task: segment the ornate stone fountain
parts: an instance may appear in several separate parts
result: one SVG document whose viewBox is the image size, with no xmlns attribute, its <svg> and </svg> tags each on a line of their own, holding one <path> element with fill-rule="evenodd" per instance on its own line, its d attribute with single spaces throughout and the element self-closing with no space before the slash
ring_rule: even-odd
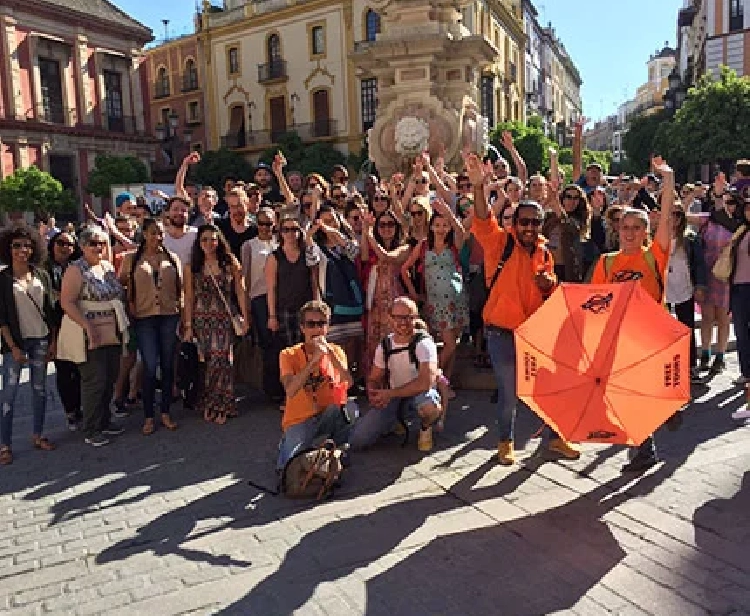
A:
<svg viewBox="0 0 750 616">
<path fill-rule="evenodd" d="M 372 74 L 378 81 L 378 102 L 375 122 L 368 135 L 369 154 L 383 177 L 398 170 L 405 171 L 416 154 L 425 149 L 435 156 L 444 149 L 446 164 L 460 164 L 460 152 L 464 147 L 478 152 L 485 150 L 487 137 L 487 122 L 478 112 L 479 75 L 482 67 L 492 62 L 499 51 L 482 36 L 474 36 L 461 24 L 461 9 L 469 0 L 376 0 L 369 3 L 381 14 L 381 31 L 376 40 L 354 53 L 353 59 L 359 72 Z"/>
</svg>

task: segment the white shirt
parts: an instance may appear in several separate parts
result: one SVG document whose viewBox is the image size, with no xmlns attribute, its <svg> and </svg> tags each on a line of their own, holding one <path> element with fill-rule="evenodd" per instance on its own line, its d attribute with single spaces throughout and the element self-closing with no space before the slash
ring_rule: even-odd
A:
<svg viewBox="0 0 750 616">
<path fill-rule="evenodd" d="M 13 291 L 17 312 L 20 331 L 22 339 L 44 338 L 49 334 L 49 330 L 40 312 L 43 308 L 44 294 L 44 288 L 41 282 L 34 276 L 27 285 L 17 280 L 13 281 Z"/>
<path fill-rule="evenodd" d="M 411 362 L 408 351 L 404 350 L 391 355 L 389 362 L 390 389 L 394 389 L 402 386 L 414 380 L 418 375 L 418 368 Z M 418 363 L 438 363 L 438 354 L 436 345 L 431 337 L 426 337 L 417 344 L 415 350 Z M 378 344 L 372 363 L 380 369 L 386 369 L 382 344 Z M 394 340 L 394 334 L 389 334 L 392 350 L 407 348 L 408 344 L 397 344 Z"/>
<path fill-rule="evenodd" d="M 678 248 L 676 244 L 676 240 L 672 238 L 670 256 L 668 262 L 666 282 L 666 301 L 670 304 L 679 304 L 689 301 L 693 296 L 694 290 L 690 275 L 689 264 L 685 247 Z"/>
<path fill-rule="evenodd" d="M 182 265 L 189 265 L 191 261 L 191 255 L 193 246 L 197 238 L 197 227 L 188 227 L 184 235 L 178 238 L 174 238 L 170 233 L 168 229 L 165 232 L 163 242 L 164 247 L 178 256 Z"/>
<path fill-rule="evenodd" d="M 248 295 L 251 299 L 257 297 L 267 294 L 267 288 L 265 276 L 265 266 L 268 256 L 279 246 L 275 239 L 267 240 L 261 240 L 258 236 L 249 240 L 243 245 L 242 251 L 243 259 L 249 252 L 250 262 L 250 267 L 248 287 Z M 247 263 L 243 263 L 244 270 Z"/>
</svg>

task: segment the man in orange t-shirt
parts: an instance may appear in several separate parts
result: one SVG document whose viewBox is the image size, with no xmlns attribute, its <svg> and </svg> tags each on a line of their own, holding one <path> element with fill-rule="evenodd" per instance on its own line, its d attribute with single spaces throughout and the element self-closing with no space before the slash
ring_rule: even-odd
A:
<svg viewBox="0 0 750 616">
<path fill-rule="evenodd" d="M 672 170 L 659 156 L 653 159 L 653 168 L 662 175 L 662 197 L 657 229 L 653 241 L 646 247 L 649 234 L 649 217 L 646 211 L 626 207 L 622 215 L 619 231 L 619 240 L 620 250 L 610 256 L 602 255 L 595 266 L 591 281 L 594 285 L 639 280 L 641 285 L 658 304 L 663 303 L 665 277 L 668 263 L 671 240 L 671 216 L 674 203 L 674 175 Z M 655 465 L 659 461 L 653 436 L 649 436 L 639 447 L 636 454 L 623 468 L 623 472 L 641 472 Z"/>
<path fill-rule="evenodd" d="M 331 438 L 339 445 L 347 444 L 352 420 L 344 409 L 348 399 L 348 389 L 354 382 L 347 366 L 347 357 L 342 348 L 326 341 L 331 309 L 322 301 L 309 301 L 301 308 L 299 321 L 305 342 L 283 349 L 279 355 L 281 381 L 286 393 L 286 400 L 282 423 L 283 434 L 279 447 L 277 469 L 281 471 L 294 455 L 326 438 Z"/>
</svg>

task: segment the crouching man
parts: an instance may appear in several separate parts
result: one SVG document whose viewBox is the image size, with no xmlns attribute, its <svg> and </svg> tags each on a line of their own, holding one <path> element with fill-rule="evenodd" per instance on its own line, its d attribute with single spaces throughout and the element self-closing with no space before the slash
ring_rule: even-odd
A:
<svg viewBox="0 0 750 616">
<path fill-rule="evenodd" d="M 316 445 L 329 437 L 339 446 L 347 444 L 352 420 L 346 409 L 348 389 L 354 382 L 347 366 L 347 358 L 342 348 L 325 340 L 329 325 L 330 309 L 323 301 L 309 301 L 300 310 L 300 324 L 304 342 L 282 350 L 279 357 L 281 381 L 286 393 L 286 400 L 282 423 L 283 434 L 279 447 L 277 469 L 282 470 L 290 459 L 303 450 Z"/>
<path fill-rule="evenodd" d="M 417 305 L 408 297 L 400 297 L 394 300 L 391 310 L 393 332 L 376 349 L 368 382 L 368 394 L 371 405 L 370 411 L 359 420 L 350 437 L 350 444 L 354 449 L 374 444 L 380 436 L 389 432 L 400 422 L 405 423 L 407 416 L 416 412 L 421 422 L 418 443 L 419 451 L 431 451 L 433 444 L 432 427 L 442 416 L 441 399 L 437 390 L 438 368 L 438 355 L 436 345 L 427 332 L 416 329 L 415 324 L 419 318 Z"/>
</svg>

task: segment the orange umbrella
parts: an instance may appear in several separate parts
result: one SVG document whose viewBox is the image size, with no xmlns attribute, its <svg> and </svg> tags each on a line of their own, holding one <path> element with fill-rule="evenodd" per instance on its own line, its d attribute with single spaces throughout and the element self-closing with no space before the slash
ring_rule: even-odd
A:
<svg viewBox="0 0 750 616">
<path fill-rule="evenodd" d="M 517 393 L 543 420 L 567 440 L 577 442 L 600 442 L 638 445 L 690 399 L 689 344 L 691 332 L 651 298 L 636 280 L 624 283 L 600 285 L 562 284 L 543 305 L 515 331 L 517 367 Z"/>
</svg>

